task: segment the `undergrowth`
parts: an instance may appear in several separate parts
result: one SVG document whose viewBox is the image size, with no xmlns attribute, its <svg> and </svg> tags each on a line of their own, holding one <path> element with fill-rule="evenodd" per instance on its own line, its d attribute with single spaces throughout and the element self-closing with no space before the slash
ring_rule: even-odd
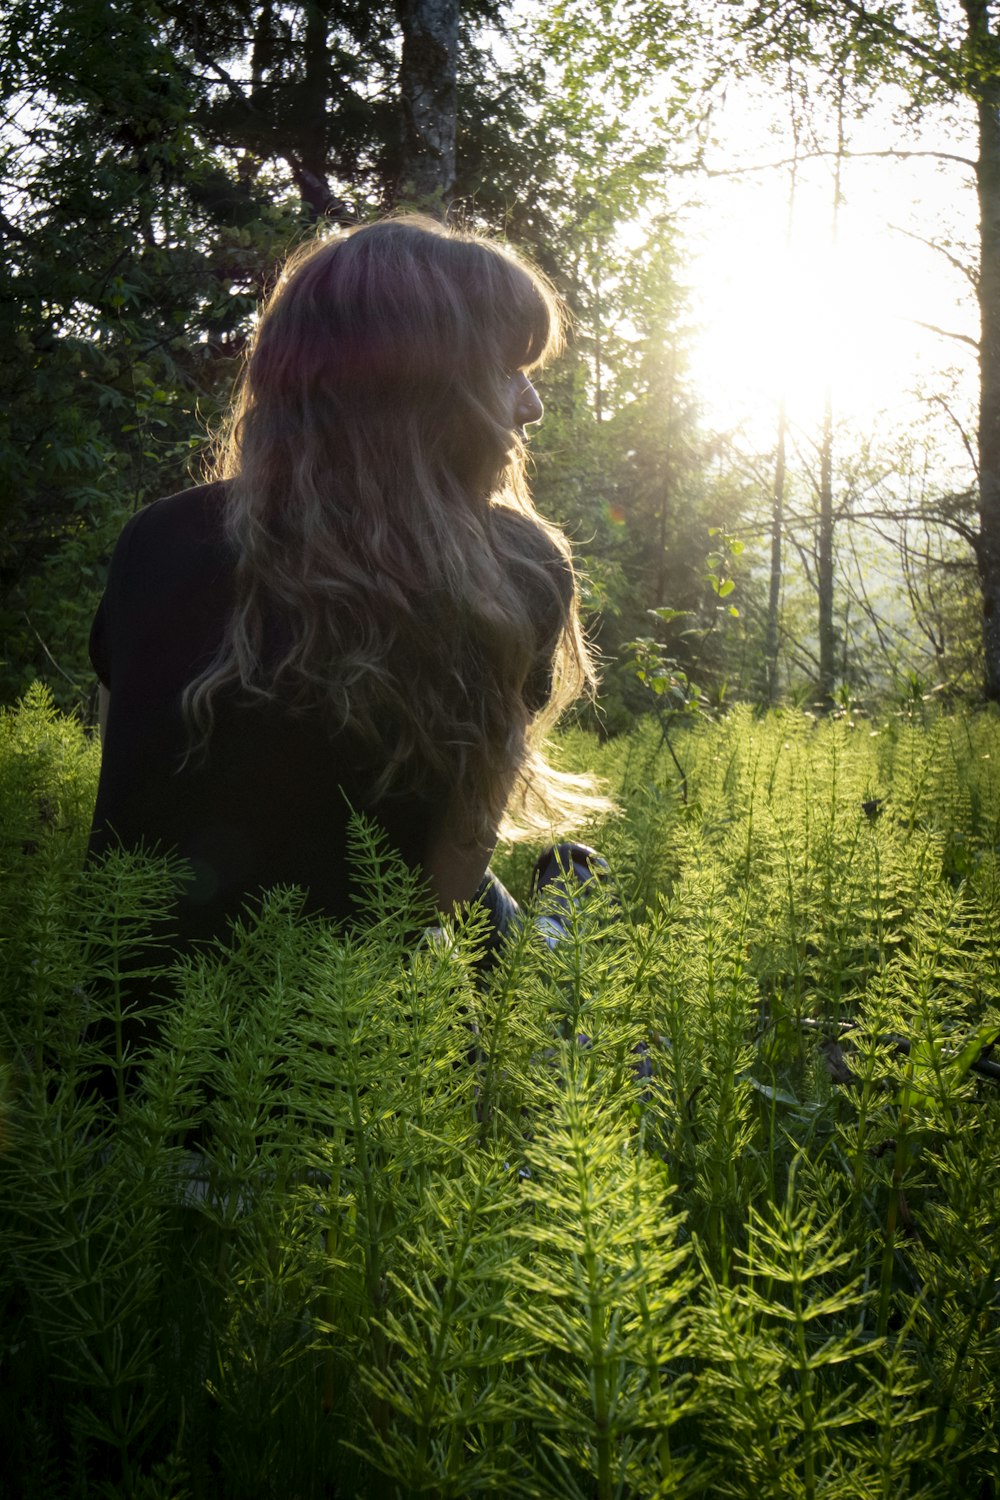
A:
<svg viewBox="0 0 1000 1500">
<path fill-rule="evenodd" d="M 652 727 L 605 746 L 567 735 L 564 760 L 598 765 L 617 791 L 621 815 L 592 834 L 615 868 L 618 897 L 595 891 L 554 953 L 525 925 L 488 978 L 478 972 L 478 925 L 413 946 L 424 897 L 367 826 L 355 828 L 353 862 L 373 915 L 369 928 L 347 934 L 304 912 L 299 893 L 279 890 L 239 925 L 230 944 L 173 964 L 162 932 L 182 870 L 168 860 L 117 852 L 80 874 L 98 755 L 39 689 L 0 720 L 2 1068 L 0 1269 L 3 1495 L 234 1497 L 473 1496 L 994 1497 L 1000 1494 L 1000 1091 L 981 1066 L 1000 1027 L 1000 724 L 990 715 L 854 723 L 738 710 L 679 741 L 688 802 Z M 523 896 L 528 855 L 503 858 L 498 870 Z M 153 1026 L 137 1045 L 127 1023 L 138 992 Z"/>
</svg>

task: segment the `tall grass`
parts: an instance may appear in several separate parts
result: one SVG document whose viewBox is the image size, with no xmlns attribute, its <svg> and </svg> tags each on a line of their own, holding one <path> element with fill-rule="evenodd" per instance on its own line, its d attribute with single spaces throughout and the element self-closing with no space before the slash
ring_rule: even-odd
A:
<svg viewBox="0 0 1000 1500">
<path fill-rule="evenodd" d="M 973 1066 L 1000 1029 L 1000 725 L 994 715 L 819 722 L 799 713 L 733 713 L 678 743 L 689 789 L 686 806 L 653 727 L 603 747 L 569 734 L 565 762 L 597 763 L 618 790 L 622 816 L 592 833 L 616 869 L 618 903 L 595 891 L 554 954 L 526 926 L 487 979 L 479 974 L 477 925 L 414 946 L 425 913 L 422 892 L 362 824 L 352 854 L 373 921 L 353 934 L 306 915 L 296 891 L 276 891 L 220 948 L 172 965 L 164 936 L 180 871 L 171 861 L 118 853 L 79 876 L 97 765 L 94 747 L 38 690 L 0 720 L 2 1067 L 0 1245 L 3 1495 L 160 1497 L 243 1496 L 870 1497 L 1000 1496 L 1000 1091 Z M 139 983 L 158 1030 L 138 1044 L 128 1015 Z M 500 872 L 523 895 L 525 855 L 505 859 Z M 99 1067 L 114 1086 L 94 1093 Z"/>
</svg>

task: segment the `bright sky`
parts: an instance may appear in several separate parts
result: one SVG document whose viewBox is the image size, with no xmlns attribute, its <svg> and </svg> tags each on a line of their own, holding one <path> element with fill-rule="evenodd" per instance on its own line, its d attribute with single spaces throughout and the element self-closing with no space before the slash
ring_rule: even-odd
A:
<svg viewBox="0 0 1000 1500">
<path fill-rule="evenodd" d="M 940 385 L 938 372 L 949 366 L 965 372 L 966 401 L 974 395 L 975 350 L 918 326 L 919 321 L 973 337 L 978 333 L 976 305 L 967 279 L 939 252 L 899 231 L 945 243 L 954 258 L 971 263 L 978 215 L 973 172 L 959 164 L 929 159 L 862 158 L 844 161 L 837 251 L 831 244 L 832 162 L 811 160 L 800 167 L 791 243 L 786 249 L 789 169 L 710 179 L 702 193 L 703 203 L 688 219 L 692 259 L 687 272 L 694 318 L 703 327 L 694 349 L 693 370 L 710 423 L 727 429 L 742 423 L 751 441 L 772 435 L 778 400 L 785 393 L 792 421 L 810 429 L 817 425 L 828 377 L 833 379 L 835 410 L 863 431 L 905 423 L 914 409 L 910 389 L 919 379 Z M 769 133 L 774 111 L 732 93 L 717 127 L 720 143 L 709 160 L 723 168 L 736 154 L 745 163 L 777 162 L 791 154 L 790 141 Z M 865 122 L 850 127 L 850 150 L 871 152 L 899 144 L 912 151 L 939 149 L 974 157 L 971 116 L 965 128 L 927 125 L 904 138 L 892 122 L 890 100 Z"/>
</svg>

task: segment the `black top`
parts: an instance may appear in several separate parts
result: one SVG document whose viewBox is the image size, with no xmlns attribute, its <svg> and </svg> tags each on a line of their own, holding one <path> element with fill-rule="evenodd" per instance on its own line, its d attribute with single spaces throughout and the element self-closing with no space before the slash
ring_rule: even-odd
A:
<svg viewBox="0 0 1000 1500">
<path fill-rule="evenodd" d="M 316 715 L 293 714 L 279 704 L 240 699 L 235 689 L 218 694 L 206 758 L 183 761 L 190 741 L 181 708 L 181 692 L 204 668 L 219 648 L 233 599 L 234 558 L 222 530 L 224 486 L 208 484 L 153 503 L 129 519 L 115 547 L 105 592 L 91 632 L 90 655 L 98 677 L 112 692 L 89 852 L 96 855 L 114 842 L 177 853 L 191 864 L 194 878 L 181 900 L 176 921 L 180 943 L 221 935 L 248 898 L 276 885 L 293 884 L 308 890 L 310 910 L 345 919 L 353 910 L 344 846 L 350 806 L 376 817 L 406 863 L 418 868 L 447 808 L 448 792 L 443 785 L 370 804 L 365 790 L 371 778 L 370 755 L 345 733 L 331 737 Z M 546 537 L 543 545 L 571 589 L 570 576 Z M 548 635 L 548 662 L 555 636 Z"/>
</svg>

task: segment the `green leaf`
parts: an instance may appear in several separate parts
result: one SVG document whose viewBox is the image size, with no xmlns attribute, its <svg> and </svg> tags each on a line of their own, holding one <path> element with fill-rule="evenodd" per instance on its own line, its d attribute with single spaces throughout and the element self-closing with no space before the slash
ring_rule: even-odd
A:
<svg viewBox="0 0 1000 1500">
<path fill-rule="evenodd" d="M 668 624 L 677 619 L 691 615 L 693 611 L 687 610 L 679 610 L 665 607 L 647 609 L 647 613 Z"/>
<path fill-rule="evenodd" d="M 788 1091 L 766 1084 L 750 1075 L 746 1080 L 757 1093 L 770 1102 L 780 1105 L 809 1113 L 815 1113 L 819 1107 L 815 1101 L 802 1101 Z"/>
<path fill-rule="evenodd" d="M 973 1065 L 979 1058 L 983 1050 L 991 1046 L 1000 1036 L 1000 1027 L 993 1025 L 981 1027 L 948 1065 L 957 1070 L 959 1077 L 967 1075 Z"/>
</svg>

